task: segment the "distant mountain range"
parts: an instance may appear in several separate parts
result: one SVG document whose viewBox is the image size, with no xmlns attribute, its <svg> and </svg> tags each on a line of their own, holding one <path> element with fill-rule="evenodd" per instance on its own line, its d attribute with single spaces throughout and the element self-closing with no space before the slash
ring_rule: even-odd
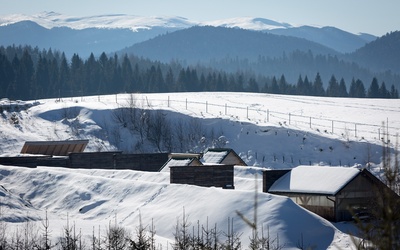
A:
<svg viewBox="0 0 400 250">
<path fill-rule="evenodd" d="M 200 22 L 193 21 L 180 17 L 144 17 L 129 15 L 103 15 L 83 17 L 73 17 L 51 12 L 45 12 L 35 15 L 9 15 L 0 17 L 0 45 L 25 44 L 47 49 L 51 48 L 65 52 L 70 57 L 74 52 L 84 57 L 93 52 L 96 55 L 103 52 L 110 53 L 167 33 L 185 29 L 195 26 L 210 26 L 243 29 L 286 36 L 301 38 L 317 43 L 341 53 L 350 53 L 376 39 L 374 35 L 364 34 L 354 34 L 332 27 L 293 26 L 289 24 L 261 18 L 250 18 L 250 17 Z"/>
<path fill-rule="evenodd" d="M 316 54 L 331 55 L 339 55 L 337 51 L 312 41 L 296 37 L 277 35 L 249 30 L 232 28 L 205 26 L 197 26 L 181 30 L 163 35 L 157 37 L 134 45 L 122 51 L 122 53 L 132 53 L 136 55 L 146 57 L 155 60 L 159 60 L 167 62 L 174 60 L 183 60 L 189 63 L 207 62 L 224 58 L 245 58 L 254 61 L 260 56 L 269 57 L 282 57 L 285 53 L 289 53 L 296 50 L 305 51 L 309 50 Z"/>
<path fill-rule="evenodd" d="M 10 15 L 0 17 L 0 45 L 28 45 L 42 49 L 50 49 L 64 52 L 69 59 L 75 52 L 85 59 L 92 53 L 97 57 L 103 52 L 110 54 L 130 53 L 157 61 L 168 62 L 174 59 L 184 63 L 195 64 L 199 62 L 208 67 L 233 72 L 237 70 L 243 70 L 266 76 L 279 76 L 283 74 L 294 84 L 300 75 L 312 78 L 319 72 L 326 84 L 332 75 L 342 78 L 349 84 L 353 78 L 360 79 L 368 86 L 374 76 L 390 85 L 400 86 L 400 36 L 397 30 L 379 38 L 369 34 L 354 34 L 332 27 L 297 26 L 287 23 L 261 18 L 246 17 L 200 22 L 192 21 L 182 17 L 144 17 L 129 15 L 105 15 L 82 17 L 72 17 L 52 12 L 45 12 L 35 15 Z"/>
</svg>

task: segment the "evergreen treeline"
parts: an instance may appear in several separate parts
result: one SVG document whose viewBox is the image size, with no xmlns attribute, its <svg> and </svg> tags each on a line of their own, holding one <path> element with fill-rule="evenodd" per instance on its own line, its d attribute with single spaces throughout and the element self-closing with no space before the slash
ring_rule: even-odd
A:
<svg viewBox="0 0 400 250">
<path fill-rule="evenodd" d="M 125 55 L 121 57 L 117 55 L 109 56 L 103 53 L 97 58 L 92 54 L 86 59 L 81 58 L 78 54 L 74 54 L 70 60 L 65 57 L 64 53 L 42 50 L 35 48 L 10 46 L 6 48 L 0 46 L 0 97 L 23 100 L 72 96 L 107 94 L 127 92 L 169 92 L 192 91 L 218 91 L 257 92 L 283 94 L 341 97 L 398 98 L 398 91 L 393 85 L 388 89 L 384 82 L 379 83 L 377 78 L 373 78 L 368 90 L 360 79 L 353 79 L 348 90 L 342 77 L 339 81 L 333 74 L 330 79 L 328 85 L 325 90 L 320 74 L 316 74 L 314 81 L 300 75 L 296 84 L 288 83 L 283 74 L 279 78 L 273 77 L 257 76 L 253 73 L 245 72 L 228 73 L 200 66 L 184 67 L 175 61 L 168 64 L 148 60 L 130 55 Z"/>
</svg>

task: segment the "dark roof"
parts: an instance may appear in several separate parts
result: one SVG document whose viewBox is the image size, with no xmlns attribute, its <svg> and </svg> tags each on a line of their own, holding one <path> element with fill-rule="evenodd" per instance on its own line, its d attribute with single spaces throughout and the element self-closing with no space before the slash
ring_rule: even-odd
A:
<svg viewBox="0 0 400 250">
<path fill-rule="evenodd" d="M 49 155 L 62 156 L 66 156 L 70 153 L 79 153 L 83 152 L 87 145 L 89 141 L 87 140 L 69 140 L 65 141 L 26 141 L 21 151 L 22 154 L 30 154 Z"/>
</svg>

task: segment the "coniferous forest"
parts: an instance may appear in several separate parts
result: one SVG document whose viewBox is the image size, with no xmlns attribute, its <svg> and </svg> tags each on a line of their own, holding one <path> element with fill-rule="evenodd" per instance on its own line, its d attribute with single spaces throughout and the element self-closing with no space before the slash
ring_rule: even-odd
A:
<svg viewBox="0 0 400 250">
<path fill-rule="evenodd" d="M 399 98 L 398 90 L 392 85 L 387 87 L 385 82 L 381 82 L 375 77 L 368 83 L 364 83 L 359 79 L 352 79 L 351 83 L 346 83 L 341 76 L 332 75 L 328 83 L 323 83 L 319 73 L 313 76 L 299 76 L 297 82 L 287 82 L 284 75 L 266 77 L 247 71 L 239 71 L 231 73 L 198 65 L 194 66 L 183 66 L 178 62 L 162 63 L 126 54 L 121 56 L 102 53 L 98 58 L 92 54 L 87 58 L 81 58 L 77 53 L 70 58 L 66 58 L 65 53 L 50 50 L 41 50 L 27 46 L 10 46 L 8 47 L 0 47 L 0 98 L 6 98 L 16 100 L 31 100 L 35 99 L 107 94 L 140 92 L 145 93 L 158 92 L 209 91 L 255 92 L 281 94 L 339 97 L 372 98 Z"/>
</svg>

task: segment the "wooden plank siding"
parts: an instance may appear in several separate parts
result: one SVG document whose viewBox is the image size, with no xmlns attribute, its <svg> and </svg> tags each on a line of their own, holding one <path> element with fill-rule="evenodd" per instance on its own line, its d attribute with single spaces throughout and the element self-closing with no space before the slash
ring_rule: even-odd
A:
<svg viewBox="0 0 400 250">
<path fill-rule="evenodd" d="M 168 159 L 168 153 L 160 153 L 138 154 L 122 154 L 122 152 L 117 151 L 115 152 L 101 152 L 79 153 L 73 153 L 69 155 L 69 160 L 68 167 L 72 168 L 105 169 L 125 169 L 156 172 L 159 170 Z"/>
<path fill-rule="evenodd" d="M 0 157 L 0 164 L 5 165 L 27 167 L 47 166 L 54 167 L 79 168 L 86 169 L 124 169 L 157 172 L 165 163 L 168 159 L 168 153 L 131 154 L 123 154 L 119 151 L 115 152 L 96 152 L 72 153 L 64 157 L 40 156 L 7 157 Z"/>
<path fill-rule="evenodd" d="M 229 188 L 234 189 L 234 169 L 233 165 L 204 165 L 202 166 L 174 166 L 170 167 L 170 183 L 181 184 L 187 184 L 200 186 L 207 187 L 216 187 Z"/>
</svg>

